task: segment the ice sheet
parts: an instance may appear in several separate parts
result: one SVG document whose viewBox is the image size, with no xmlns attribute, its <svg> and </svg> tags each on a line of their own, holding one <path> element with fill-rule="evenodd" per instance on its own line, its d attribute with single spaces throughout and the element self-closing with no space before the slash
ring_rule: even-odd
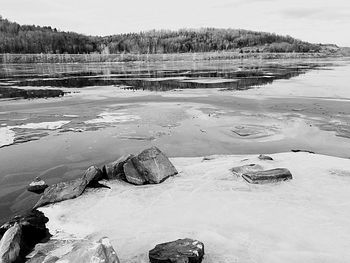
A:
<svg viewBox="0 0 350 263">
<path fill-rule="evenodd" d="M 199 158 L 181 158 L 171 159 L 181 174 L 158 185 L 144 186 L 138 187 L 117 181 L 109 183 L 111 190 L 90 190 L 81 197 L 40 209 L 50 218 L 48 225 L 52 234 L 59 236 L 93 237 L 98 238 L 105 236 L 109 237 L 122 262 L 147 262 L 147 252 L 158 243 L 186 237 L 198 239 L 205 244 L 206 255 L 203 262 L 209 263 L 234 262 L 350 262 L 350 228 L 349 224 L 350 212 L 350 177 L 343 175 L 350 172 L 350 160 L 305 153 L 285 153 L 271 155 L 276 161 L 261 161 L 256 156 L 215 156 L 206 162 Z M 269 185 L 250 185 L 240 178 L 236 178 L 229 170 L 232 167 L 256 162 L 266 168 L 284 167 L 290 169 L 294 177 L 292 181 Z"/>
</svg>

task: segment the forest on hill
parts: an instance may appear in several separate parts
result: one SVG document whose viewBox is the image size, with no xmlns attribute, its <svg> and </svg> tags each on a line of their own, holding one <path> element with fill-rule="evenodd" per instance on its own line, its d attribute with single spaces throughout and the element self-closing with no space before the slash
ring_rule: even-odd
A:
<svg viewBox="0 0 350 263">
<path fill-rule="evenodd" d="M 0 53 L 36 54 L 40 53 L 51 54 L 80 54 L 101 53 L 108 54 L 131 53 L 146 54 L 169 53 L 203 52 L 224 51 L 255 52 L 319 52 L 322 48 L 322 44 L 313 44 L 292 38 L 291 36 L 283 36 L 272 33 L 248 31 L 250 30 L 224 29 L 207 28 L 197 29 L 184 29 L 175 31 L 165 30 L 155 30 L 137 33 L 119 34 L 104 37 L 96 36 L 88 36 L 72 32 L 63 32 L 49 26 L 21 25 L 3 18 L 0 15 Z"/>
</svg>

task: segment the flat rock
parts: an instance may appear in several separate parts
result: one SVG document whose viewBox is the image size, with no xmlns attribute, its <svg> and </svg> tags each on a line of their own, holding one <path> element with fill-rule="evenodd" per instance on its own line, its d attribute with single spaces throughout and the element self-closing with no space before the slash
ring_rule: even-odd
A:
<svg viewBox="0 0 350 263">
<path fill-rule="evenodd" d="M 241 175 L 240 176 L 245 173 L 260 171 L 264 170 L 262 166 L 257 164 L 247 164 L 249 165 L 245 165 L 232 168 L 231 171 L 232 172 L 237 175 Z"/>
<path fill-rule="evenodd" d="M 75 198 L 81 195 L 85 189 L 88 183 L 88 181 L 82 178 L 78 178 L 80 179 L 77 179 L 65 182 L 62 182 L 52 185 L 45 189 L 44 193 L 34 207 L 34 209 L 45 205 L 58 202 Z"/>
<path fill-rule="evenodd" d="M 273 158 L 269 156 L 261 154 L 257 157 L 261 160 L 273 160 Z"/>
<path fill-rule="evenodd" d="M 147 149 L 140 153 L 137 157 L 133 159 L 133 163 L 138 172 L 143 175 L 147 182 L 153 184 L 157 184 L 162 182 L 169 177 L 177 174 L 178 172 L 168 158 L 156 147 L 151 148 Z"/>
<path fill-rule="evenodd" d="M 108 164 L 104 165 L 102 170 L 103 174 L 103 179 L 110 180 L 121 179 L 125 179 L 124 171 L 123 167 L 126 162 L 131 158 L 134 156 L 130 154 L 129 154 L 121 157 L 117 160 Z"/>
<path fill-rule="evenodd" d="M 250 172 L 245 173 L 241 176 L 248 182 L 254 184 L 260 184 L 273 183 L 292 179 L 292 175 L 290 171 L 288 169 L 282 168 L 278 168 L 276 169 L 266 170 L 262 171 Z"/>
<path fill-rule="evenodd" d="M 0 262 L 3 263 L 8 263 L 19 262 L 21 257 L 21 252 L 22 234 L 22 230 L 20 225 L 16 223 L 7 230 L 4 234 L 0 242 Z"/>
<path fill-rule="evenodd" d="M 204 244 L 201 242 L 196 240 L 185 238 L 187 239 L 181 239 L 174 241 L 166 243 L 159 244 L 153 249 L 149 251 L 149 258 L 151 263 L 201 263 L 204 255 Z"/>
<path fill-rule="evenodd" d="M 133 160 L 135 160 L 135 157 L 133 157 L 126 162 L 123 167 L 126 181 L 132 184 L 138 185 L 142 185 L 147 183 L 147 181 L 144 176 L 140 173 L 139 172 L 135 167 Z"/>
<path fill-rule="evenodd" d="M 32 182 L 31 182 L 27 188 L 28 191 L 33 192 L 39 194 L 43 193 L 44 191 L 48 186 L 40 177 L 38 177 Z"/>
<path fill-rule="evenodd" d="M 119 263 L 119 260 L 117 254 L 111 245 L 108 238 L 103 238 L 97 242 L 93 242 L 85 239 L 81 240 L 52 240 L 45 244 L 36 247 L 36 250 L 33 254 L 31 258 L 27 263 L 53 263 L 57 262 L 72 263 Z"/>
</svg>

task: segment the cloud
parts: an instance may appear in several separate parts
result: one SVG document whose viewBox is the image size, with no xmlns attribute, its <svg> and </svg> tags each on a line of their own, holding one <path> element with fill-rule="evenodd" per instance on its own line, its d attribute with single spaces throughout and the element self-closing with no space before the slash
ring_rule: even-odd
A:
<svg viewBox="0 0 350 263">
<path fill-rule="evenodd" d="M 333 8 L 290 8 L 286 9 L 284 9 L 281 13 L 284 17 L 292 19 L 309 19 L 314 20 L 335 21 L 333 22 L 340 21 L 346 21 L 350 22 L 350 12 L 346 10 L 342 10 L 338 8 L 337 9 Z"/>
<path fill-rule="evenodd" d="M 276 2 L 279 0 L 234 0 L 232 1 L 228 1 L 223 3 L 215 4 L 211 7 L 216 8 L 222 8 L 237 7 L 252 4 L 265 3 L 272 2 Z"/>
</svg>

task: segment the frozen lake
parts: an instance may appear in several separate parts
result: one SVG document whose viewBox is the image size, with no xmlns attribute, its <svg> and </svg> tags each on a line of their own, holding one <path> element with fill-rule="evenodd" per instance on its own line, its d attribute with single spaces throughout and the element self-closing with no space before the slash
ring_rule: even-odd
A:
<svg viewBox="0 0 350 263">
<path fill-rule="evenodd" d="M 36 176 L 40 176 L 49 184 L 78 177 L 89 165 L 99 165 L 114 160 L 126 153 L 136 152 L 149 146 L 156 145 L 171 157 L 195 157 L 213 154 L 253 154 L 287 152 L 293 149 L 300 149 L 349 159 L 350 139 L 350 61 L 342 59 L 316 60 L 295 60 L 246 60 L 226 61 L 77 64 L 17 64 L 0 66 L 0 87 L 3 97 L 0 101 L 0 217 L 3 221 L 9 216 L 32 207 L 39 197 L 26 191 L 26 187 Z M 17 97 L 27 97 L 32 99 L 22 99 Z"/>
</svg>

